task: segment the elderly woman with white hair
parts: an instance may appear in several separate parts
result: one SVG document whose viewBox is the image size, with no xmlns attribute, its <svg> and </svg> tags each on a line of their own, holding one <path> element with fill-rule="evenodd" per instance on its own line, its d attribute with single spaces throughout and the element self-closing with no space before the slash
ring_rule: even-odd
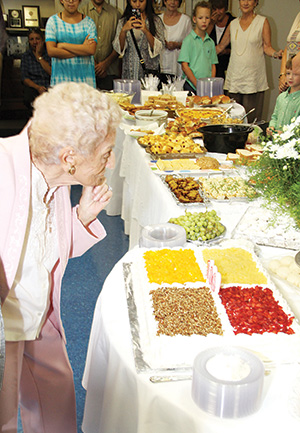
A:
<svg viewBox="0 0 300 433">
<path fill-rule="evenodd" d="M 110 200 L 112 193 L 105 180 L 105 168 L 114 166 L 113 151 L 116 128 L 120 120 L 120 112 L 114 100 L 84 83 L 61 83 L 35 99 L 33 118 L 20 135 L 0 140 L 0 195 L 2 204 L 0 210 L 0 291 L 5 331 L 6 356 L 3 385 L 0 395 L 0 431 L 17 432 L 18 403 L 20 404 L 22 421 L 24 430 L 32 433 L 77 432 L 75 398 L 72 370 L 66 353 L 64 333 L 60 317 L 60 294 L 62 278 L 69 258 L 81 255 L 89 248 L 105 237 L 106 233 L 97 216 Z M 83 184 L 82 195 L 78 205 L 71 209 L 69 185 Z"/>
</svg>

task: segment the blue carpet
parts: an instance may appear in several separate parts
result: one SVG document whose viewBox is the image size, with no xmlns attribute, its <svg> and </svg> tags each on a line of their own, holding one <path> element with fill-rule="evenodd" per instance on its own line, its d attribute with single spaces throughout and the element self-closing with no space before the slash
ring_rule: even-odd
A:
<svg viewBox="0 0 300 433">
<path fill-rule="evenodd" d="M 78 432 L 81 432 L 81 427 L 84 409 L 85 391 L 82 387 L 81 382 L 84 369 L 86 355 L 89 337 L 95 304 L 107 275 L 118 261 L 128 250 L 128 236 L 124 235 L 123 222 L 119 216 L 110 217 L 106 215 L 105 211 L 102 211 L 99 217 L 107 232 L 107 237 L 88 251 L 82 257 L 71 259 L 68 264 L 63 280 L 61 305 L 62 311 L 62 319 L 66 333 L 67 341 L 67 348 L 71 364 L 73 369 L 76 395 L 77 409 Z M 71 190 L 71 197 L 73 205 L 78 202 L 81 192 L 81 187 L 73 186 Z M 21 422 L 19 422 L 18 433 L 23 433 Z"/>
</svg>

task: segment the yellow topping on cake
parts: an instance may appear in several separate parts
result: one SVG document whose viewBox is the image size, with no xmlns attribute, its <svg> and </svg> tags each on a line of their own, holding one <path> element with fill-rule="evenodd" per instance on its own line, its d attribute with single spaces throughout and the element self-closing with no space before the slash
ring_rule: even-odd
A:
<svg viewBox="0 0 300 433">
<path fill-rule="evenodd" d="M 199 266 L 196 261 L 196 260 L 193 250 L 181 250 L 162 249 L 160 250 L 152 251 L 150 250 L 144 253 L 145 264 L 148 277 L 150 283 L 155 283 L 160 284 L 165 283 L 169 284 L 178 283 L 183 284 L 187 282 L 195 282 L 199 281 L 203 282 L 205 281 Z"/>
<path fill-rule="evenodd" d="M 222 284 L 238 283 L 241 284 L 267 284 L 267 277 L 259 270 L 255 262 L 251 253 L 241 248 L 230 248 L 226 249 L 203 249 L 203 258 L 206 263 L 209 259 L 213 259 L 221 275 Z"/>
</svg>

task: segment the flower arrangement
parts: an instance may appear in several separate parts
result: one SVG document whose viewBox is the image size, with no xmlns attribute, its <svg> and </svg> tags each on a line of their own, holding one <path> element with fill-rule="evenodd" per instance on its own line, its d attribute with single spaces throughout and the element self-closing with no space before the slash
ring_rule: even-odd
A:
<svg viewBox="0 0 300 433">
<path fill-rule="evenodd" d="M 267 206 L 276 203 L 277 210 L 281 212 L 288 213 L 294 220 L 299 228 L 300 226 L 300 115 L 297 119 L 293 119 L 291 124 L 284 127 L 281 134 L 273 134 L 272 138 L 263 140 L 264 148 L 262 156 L 256 161 L 248 167 L 251 182 L 259 195 L 263 197 Z"/>
</svg>

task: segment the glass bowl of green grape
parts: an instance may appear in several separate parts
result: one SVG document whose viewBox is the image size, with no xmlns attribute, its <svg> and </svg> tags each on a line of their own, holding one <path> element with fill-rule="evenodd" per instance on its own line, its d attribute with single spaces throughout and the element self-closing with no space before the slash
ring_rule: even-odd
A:
<svg viewBox="0 0 300 433">
<path fill-rule="evenodd" d="M 169 220 L 169 223 L 176 224 L 181 226 L 185 229 L 187 241 L 192 242 L 198 245 L 214 244 L 220 242 L 224 237 L 226 233 L 226 227 L 220 222 L 220 218 L 215 210 L 213 210 L 202 212 L 190 212 L 186 210 L 184 215 Z"/>
</svg>

